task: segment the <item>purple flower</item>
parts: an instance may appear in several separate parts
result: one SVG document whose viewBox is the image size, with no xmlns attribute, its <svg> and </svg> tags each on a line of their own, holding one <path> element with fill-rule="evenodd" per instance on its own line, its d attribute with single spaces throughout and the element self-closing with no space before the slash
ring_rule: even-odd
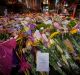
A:
<svg viewBox="0 0 80 75">
<path fill-rule="evenodd" d="M 32 33 L 32 31 L 30 30 L 27 32 L 30 36 Z"/>
<path fill-rule="evenodd" d="M 0 29 L 4 28 L 2 27 L 4 26 L 0 26 Z"/>
<path fill-rule="evenodd" d="M 76 28 L 80 30 L 80 23 L 79 23 L 75 25 L 74 28 Z"/>
<path fill-rule="evenodd" d="M 29 26 L 31 30 L 35 29 L 36 25 L 34 24 L 28 24 L 28 28 Z"/>
<path fill-rule="evenodd" d="M 34 38 L 31 34 L 29 37 L 30 40 L 34 42 Z"/>
</svg>

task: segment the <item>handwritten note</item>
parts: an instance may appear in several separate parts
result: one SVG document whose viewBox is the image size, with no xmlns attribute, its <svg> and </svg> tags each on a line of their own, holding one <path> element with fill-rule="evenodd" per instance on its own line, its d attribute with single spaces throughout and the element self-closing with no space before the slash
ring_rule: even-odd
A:
<svg viewBox="0 0 80 75">
<path fill-rule="evenodd" d="M 36 70 L 42 72 L 49 72 L 49 53 L 42 53 L 38 52 L 37 55 L 37 65 Z"/>
</svg>

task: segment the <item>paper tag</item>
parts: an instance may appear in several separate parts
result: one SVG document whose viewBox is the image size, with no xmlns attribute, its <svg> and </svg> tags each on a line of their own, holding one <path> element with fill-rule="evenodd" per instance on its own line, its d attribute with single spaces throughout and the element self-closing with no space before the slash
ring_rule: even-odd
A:
<svg viewBox="0 0 80 75">
<path fill-rule="evenodd" d="M 37 55 L 37 65 L 36 70 L 42 72 L 49 72 L 49 53 L 44 53 L 38 52 Z"/>
</svg>

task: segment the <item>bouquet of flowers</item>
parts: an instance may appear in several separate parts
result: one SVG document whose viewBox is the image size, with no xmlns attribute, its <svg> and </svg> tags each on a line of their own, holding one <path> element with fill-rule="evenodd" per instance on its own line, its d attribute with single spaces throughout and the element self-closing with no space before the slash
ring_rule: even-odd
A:
<svg viewBox="0 0 80 75">
<path fill-rule="evenodd" d="M 15 51 L 16 56 L 17 56 L 19 61 L 18 63 L 20 67 L 19 72 L 24 72 L 25 75 L 47 75 L 47 73 L 45 72 L 37 72 L 36 69 L 36 55 L 37 51 L 46 52 L 47 52 L 51 55 L 49 55 L 50 60 L 49 58 L 50 72 L 51 74 L 66 75 L 76 75 L 80 74 L 80 24 L 78 20 L 73 20 L 68 23 L 65 29 L 64 26 L 61 24 L 65 24 L 60 22 L 62 22 L 62 20 L 60 17 L 60 21 L 59 23 L 59 18 L 55 19 L 56 17 L 53 19 L 54 21 L 52 25 L 50 24 L 46 24 L 42 21 L 41 21 L 38 23 L 37 24 L 35 20 L 34 20 L 30 22 L 30 19 L 28 22 L 27 20 L 23 21 L 19 21 L 18 25 L 20 28 L 17 33 L 17 30 L 16 33 L 18 36 L 16 39 L 17 45 Z M 4 34 L 1 33 L 0 36 L 1 41 L 3 38 L 6 39 L 11 36 Z M 15 26 L 12 27 L 15 28 Z"/>
</svg>

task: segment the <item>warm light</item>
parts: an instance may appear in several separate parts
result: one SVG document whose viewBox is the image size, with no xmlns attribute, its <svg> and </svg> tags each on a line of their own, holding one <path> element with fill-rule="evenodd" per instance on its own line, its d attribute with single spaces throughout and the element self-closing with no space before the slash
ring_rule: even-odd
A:
<svg viewBox="0 0 80 75">
<path fill-rule="evenodd" d="M 22 3 L 22 0 L 18 0 L 18 2 Z"/>
<path fill-rule="evenodd" d="M 67 2 L 66 4 L 63 5 L 66 6 L 67 8 L 68 4 Z"/>
<path fill-rule="evenodd" d="M 43 0 L 43 4 L 48 4 L 48 0 Z"/>
<path fill-rule="evenodd" d="M 16 2 L 16 0 L 8 0 L 8 4 L 15 4 Z"/>
</svg>

